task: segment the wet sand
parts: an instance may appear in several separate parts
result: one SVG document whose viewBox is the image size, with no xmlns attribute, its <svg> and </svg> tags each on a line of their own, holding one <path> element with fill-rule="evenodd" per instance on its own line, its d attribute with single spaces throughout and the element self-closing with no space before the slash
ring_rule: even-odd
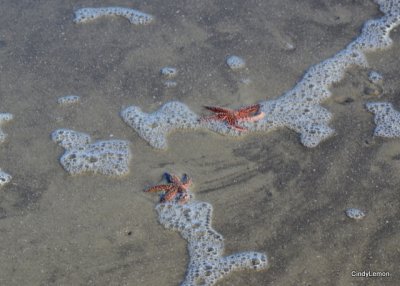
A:
<svg viewBox="0 0 400 286">
<path fill-rule="evenodd" d="M 24 1 L 3 1 L 0 20 L 0 84 L 1 112 L 11 112 L 15 119 L 2 128 L 8 135 L 6 142 L 0 145 L 0 167 L 14 177 L 0 192 L 0 285 L 178 285 L 183 279 L 188 261 L 186 243 L 177 233 L 165 229 L 158 223 L 155 209 L 157 196 L 141 192 L 148 187 L 160 183 L 163 172 L 188 173 L 193 179 L 196 199 L 211 203 L 214 208 L 213 227 L 224 236 L 226 254 L 248 250 L 266 252 L 270 260 L 270 269 L 260 272 L 235 272 L 217 285 L 398 285 L 400 197 L 398 190 L 400 182 L 400 140 L 373 137 L 373 115 L 365 110 L 366 101 L 389 101 L 399 110 L 400 74 L 399 70 L 400 32 L 392 32 L 393 45 L 389 50 L 368 54 L 370 67 L 385 76 L 379 95 L 369 93 L 368 69 L 349 69 L 344 80 L 332 87 L 333 96 L 322 104 L 335 115 L 331 124 L 337 134 L 311 150 L 300 144 L 298 134 L 285 129 L 237 138 L 225 137 L 207 131 L 177 132 L 169 136 L 168 151 L 154 150 L 121 120 L 119 113 L 122 108 L 136 104 L 149 113 L 167 101 L 180 100 L 201 114 L 203 105 L 239 106 L 277 97 L 294 86 L 309 67 L 337 53 L 355 38 L 366 20 L 379 17 L 378 7 L 371 1 L 252 1 L 168 1 L 150 1 L 145 3 L 126 1 Z M 60 127 L 88 133 L 96 140 L 111 138 L 131 141 L 131 174 L 121 179 L 95 175 L 69 176 L 57 161 L 65 150 L 50 140 L 50 133 Z M 155 22 L 147 26 L 133 26 L 124 18 L 103 18 L 79 26 L 72 22 L 74 8 L 108 5 L 131 7 L 155 16 Z M 165 66 L 178 67 L 177 88 L 164 89 L 158 69 Z M 247 70 L 233 72 L 226 66 L 225 58 L 233 53 L 246 59 Z M 378 278 L 351 277 L 352 271 L 389 271 L 392 277 Z M 356 222 L 345 217 L 344 210 L 351 206 L 367 211 L 365 219 Z M 57 105 L 57 98 L 69 94 L 81 95 L 81 104 L 65 107 Z M 239 82 L 242 77 L 249 77 L 253 82 L 247 86 Z"/>
</svg>

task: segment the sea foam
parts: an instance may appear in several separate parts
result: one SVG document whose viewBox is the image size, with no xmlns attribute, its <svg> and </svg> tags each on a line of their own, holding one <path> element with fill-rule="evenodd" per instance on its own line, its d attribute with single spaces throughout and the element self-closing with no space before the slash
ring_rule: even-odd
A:
<svg viewBox="0 0 400 286">
<path fill-rule="evenodd" d="M 245 63 L 244 59 L 243 59 L 240 57 L 233 55 L 231 56 L 229 56 L 226 61 L 227 65 L 233 70 L 235 70 L 239 69 L 244 68 L 246 64 Z"/>
<path fill-rule="evenodd" d="M 303 77 L 292 89 L 275 99 L 260 102 L 260 111 L 265 113 L 265 118 L 255 122 L 240 122 L 242 126 L 248 129 L 244 132 L 240 132 L 231 128 L 223 122 L 211 121 L 196 123 L 195 119 L 200 117 L 190 111 L 189 107 L 180 102 L 167 103 L 158 110 L 150 114 L 143 113 L 139 107 L 133 106 L 127 108 L 121 113 L 123 120 L 136 130 L 138 134 L 156 148 L 166 148 L 167 144 L 166 136 L 170 131 L 181 128 L 197 128 L 201 127 L 209 129 L 224 135 L 230 135 L 235 136 L 244 134 L 254 131 L 269 131 L 284 127 L 288 128 L 300 134 L 301 143 L 308 147 L 315 147 L 335 133 L 329 124 L 333 117 L 331 113 L 320 104 L 332 95 L 329 89 L 333 83 L 339 82 L 344 76 L 347 69 L 352 66 L 369 67 L 365 53 L 390 47 L 392 41 L 389 36 L 390 31 L 400 24 L 400 0 L 390 1 L 376 0 L 385 16 L 378 19 L 368 20 L 364 25 L 359 36 L 345 48 L 333 56 L 309 68 Z M 182 124 L 183 120 L 189 124 Z M 152 125 L 157 126 L 152 129 Z"/>
<path fill-rule="evenodd" d="M 374 120 L 376 127 L 374 133 L 375 137 L 376 136 L 391 138 L 396 138 L 400 137 L 400 112 L 396 111 L 393 107 L 391 103 L 385 102 L 370 102 L 366 104 L 367 110 L 375 114 Z"/>
<path fill-rule="evenodd" d="M 165 228 L 174 230 L 180 232 L 181 236 L 188 242 L 188 250 L 190 258 L 185 278 L 181 285 L 182 286 L 202 285 L 206 286 L 213 285 L 218 281 L 231 272 L 241 270 L 259 270 L 266 269 L 268 265 L 268 261 L 267 257 L 264 253 L 254 252 L 243 252 L 237 253 L 227 256 L 223 256 L 224 248 L 224 241 L 223 236 L 213 229 L 211 225 L 212 215 L 212 206 L 204 202 L 193 201 L 186 204 L 181 205 L 177 203 L 161 203 L 156 206 L 156 210 L 158 214 L 159 221 Z"/>
<path fill-rule="evenodd" d="M 165 88 L 173 88 L 177 86 L 177 82 L 173 80 L 172 79 L 176 77 L 178 73 L 177 69 L 173 67 L 169 67 L 167 66 L 162 68 L 161 67 L 160 72 L 161 76 L 165 79 L 168 79 L 163 81 L 163 84 Z"/>
<path fill-rule="evenodd" d="M 120 7 L 102 7 L 100 8 L 85 8 L 79 9 L 75 11 L 75 15 L 74 22 L 77 23 L 82 23 L 96 19 L 103 16 L 121 16 L 127 18 L 132 24 L 139 25 L 143 25 L 148 24 L 153 21 L 154 17 L 151 15 L 133 9 Z"/>
<path fill-rule="evenodd" d="M 64 169 L 71 174 L 80 174 L 86 172 L 98 173 L 111 176 L 121 176 L 126 175 L 129 171 L 129 163 L 131 156 L 129 148 L 129 141 L 115 140 L 97 141 L 91 144 L 91 137 L 87 134 L 67 129 L 58 129 L 52 133 L 52 140 L 57 143 L 65 149 L 65 152 L 60 159 L 60 162 Z"/>
<path fill-rule="evenodd" d="M 167 67 L 169 66 L 165 67 L 164 67 L 160 69 L 160 73 L 162 77 L 167 78 L 172 78 L 176 77 L 177 73 L 178 73 L 176 68 L 172 67 Z"/>
<path fill-rule="evenodd" d="M 177 129 L 194 129 L 199 127 L 199 117 L 184 104 L 178 101 L 174 101 L 164 104 L 158 111 L 151 113 L 146 113 L 136 106 L 132 106 L 122 110 L 121 115 L 124 121 L 136 131 L 144 139 L 150 143 L 150 145 L 156 148 L 163 149 L 167 148 L 167 142 L 166 138 L 169 133 Z"/>
<path fill-rule="evenodd" d="M 347 208 L 345 212 L 348 217 L 356 220 L 360 220 L 364 218 L 366 214 L 365 213 L 365 212 L 359 209 L 355 208 L 349 208 L 348 210 Z"/>
<path fill-rule="evenodd" d="M 12 178 L 13 177 L 9 174 L 5 172 L 0 169 L 0 187 L 10 182 Z M 13 119 L 13 115 L 9 113 L 0 113 L 0 127 L 7 122 L 11 121 Z M 0 143 L 3 143 L 5 140 L 7 136 L 7 134 L 3 132 L 1 128 L 0 129 Z"/>
<path fill-rule="evenodd" d="M 9 174 L 5 172 L 0 169 L 0 187 L 1 187 L 10 182 L 12 178 L 13 177 Z"/>
<path fill-rule="evenodd" d="M 66 95 L 68 96 L 59 97 L 57 101 L 59 105 L 71 105 L 79 103 L 80 99 L 80 97 L 76 95 Z"/>
<path fill-rule="evenodd" d="M 11 121 L 13 119 L 13 115 L 9 113 L 0 113 L 0 127 L 7 122 Z M 1 128 L 0 129 L 0 143 L 3 143 L 5 140 L 7 136 L 7 134 L 3 132 Z"/>
</svg>

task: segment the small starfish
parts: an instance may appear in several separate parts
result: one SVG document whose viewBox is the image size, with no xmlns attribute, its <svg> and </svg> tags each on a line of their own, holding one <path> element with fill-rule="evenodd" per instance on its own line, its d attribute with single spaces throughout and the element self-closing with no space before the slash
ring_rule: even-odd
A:
<svg viewBox="0 0 400 286">
<path fill-rule="evenodd" d="M 260 110 L 260 104 L 255 104 L 235 110 L 226 108 L 209 106 L 203 106 L 207 109 L 217 114 L 213 115 L 200 118 L 206 121 L 211 120 L 215 120 L 222 121 L 226 122 L 228 126 L 235 129 L 239 131 L 244 131 L 248 129 L 237 124 L 241 121 L 247 121 L 252 122 L 257 121 L 265 117 L 265 112 L 260 112 L 259 114 L 255 114 Z"/>
<path fill-rule="evenodd" d="M 169 182 L 168 184 L 163 184 L 154 186 L 144 191 L 147 192 L 153 192 L 164 191 L 165 193 L 161 197 L 160 201 L 161 203 L 173 201 L 177 198 L 177 202 L 180 204 L 184 204 L 190 199 L 190 195 L 187 193 L 188 189 L 192 183 L 192 180 L 184 173 L 183 180 L 179 179 L 176 175 L 171 175 L 166 173 L 167 178 Z"/>
</svg>

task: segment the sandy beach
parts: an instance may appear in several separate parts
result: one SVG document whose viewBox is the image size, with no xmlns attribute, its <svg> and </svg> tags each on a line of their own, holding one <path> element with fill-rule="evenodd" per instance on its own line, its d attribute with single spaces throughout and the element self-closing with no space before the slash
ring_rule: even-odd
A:
<svg viewBox="0 0 400 286">
<path fill-rule="evenodd" d="M 269 260 L 268 270 L 235 272 L 218 282 L 217 286 L 238 285 L 335 285 L 346 286 L 399 285 L 400 239 L 400 140 L 374 137 L 374 115 L 366 110 L 365 103 L 372 101 L 391 102 L 400 111 L 400 32 L 396 27 L 391 34 L 393 44 L 390 48 L 366 54 L 370 68 L 350 67 L 343 80 L 331 87 L 332 96 L 320 104 L 334 115 L 330 125 L 336 133 L 313 149 L 300 144 L 299 134 L 285 128 L 267 133 L 255 133 L 235 138 L 204 130 L 174 132 L 168 138 L 168 150 L 158 150 L 152 147 L 121 119 L 120 110 L 132 105 L 140 106 L 144 112 L 153 112 L 169 101 L 180 100 L 198 114 L 208 114 L 203 105 L 213 105 L 235 108 L 279 97 L 295 85 L 310 67 L 336 54 L 358 36 L 365 20 L 382 17 L 378 5 L 371 1 L 292 1 L 288 0 L 210 1 L 93 1 L 36 1 L 2 1 L 0 24 L 0 112 L 13 113 L 14 119 L 1 127 L 8 136 L 0 146 L 0 168 L 13 176 L 12 181 L 0 189 L 0 285 L 12 286 L 16 285 L 181 285 L 189 259 L 186 241 L 176 232 L 166 229 L 158 222 L 155 207 L 159 199 L 157 195 L 142 192 L 147 188 L 164 182 L 163 173 L 187 174 L 194 180 L 192 190 L 196 200 L 210 203 L 214 208 L 211 226 L 225 238 L 225 255 L 245 251 L 265 252 Z M 61 127 L 89 134 L 94 141 L 116 139 L 129 141 L 132 155 L 129 174 L 120 179 L 99 174 L 68 175 L 58 161 L 65 150 L 51 140 L 51 133 Z M 154 22 L 144 26 L 130 24 L 124 17 L 103 17 L 87 23 L 73 23 L 74 11 L 81 7 L 127 6 L 154 15 Z M 159 69 L 166 66 L 177 68 L 176 87 L 166 88 Z M 237 71 L 230 70 L 225 59 L 232 54 L 246 60 L 246 67 Z M 68 94 L 80 95 L 80 103 L 69 106 L 59 106 L 57 99 Z M 366 212 L 365 218 L 357 221 L 345 216 L 347 208 L 359 208 Z M 390 277 L 354 277 L 356 272 L 390 272 Z M 372 84 L 368 78 L 369 71 L 378 71 L 384 78 L 381 84 Z"/>
</svg>

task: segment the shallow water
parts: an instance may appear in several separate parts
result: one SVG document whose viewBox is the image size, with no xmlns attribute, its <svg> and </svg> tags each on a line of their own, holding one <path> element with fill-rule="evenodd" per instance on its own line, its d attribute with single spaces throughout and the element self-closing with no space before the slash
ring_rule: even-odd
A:
<svg viewBox="0 0 400 286">
<path fill-rule="evenodd" d="M 0 285 L 178 285 L 183 280 L 188 260 L 186 242 L 177 233 L 165 229 L 158 223 L 155 208 L 157 196 L 141 192 L 148 187 L 160 183 L 164 172 L 187 173 L 193 178 L 195 199 L 211 203 L 214 208 L 213 227 L 225 237 L 225 254 L 249 250 L 267 253 L 271 264 L 268 270 L 259 272 L 236 272 L 221 281 L 217 285 L 398 285 L 400 200 L 398 196 L 400 140 L 373 138 L 373 116 L 363 106 L 367 101 L 382 100 L 391 102 L 398 109 L 400 34 L 396 29 L 392 33 L 393 45 L 389 50 L 367 54 L 371 69 L 354 68 L 347 71 L 345 78 L 331 89 L 334 95 L 322 104 L 335 115 L 331 125 L 337 133 L 314 149 L 302 147 L 297 133 L 283 129 L 266 134 L 254 134 L 240 138 L 225 137 L 208 131 L 177 132 L 168 137 L 170 147 L 165 151 L 153 149 L 122 121 L 119 113 L 125 106 L 138 105 L 147 113 L 172 100 L 180 100 L 200 115 L 203 104 L 236 107 L 277 97 L 294 86 L 309 67 L 337 53 L 355 38 L 366 20 L 379 17 L 378 7 L 371 1 L 247 1 L 150 1 L 146 2 L 54 1 L 2 1 L 0 24 L 0 84 L 1 112 L 11 112 L 15 118 L 2 128 L 8 135 L 6 142 L 0 145 L 0 168 L 13 176 L 13 180 L 0 191 Z M 87 133 L 95 140 L 115 139 L 130 140 L 132 155 L 129 175 L 121 179 L 95 175 L 69 176 L 57 161 L 65 150 L 50 140 L 50 133 L 60 127 Z M 73 11 L 79 7 L 117 5 L 134 8 L 155 16 L 155 22 L 146 26 L 133 26 L 124 18 L 103 18 L 80 25 L 73 24 Z M 380 96 L 369 93 L 368 72 L 375 69 L 385 77 Z M 175 88 L 165 89 L 159 71 L 164 65 L 178 68 Z M 232 72 L 226 64 L 226 57 L 233 54 L 246 60 L 246 69 Z M 380 278 L 351 277 L 352 271 L 389 271 L 392 277 Z M 367 214 L 363 220 L 353 222 L 343 212 L 350 207 L 362 208 Z M 78 105 L 59 106 L 57 98 L 76 93 L 82 99 Z M 240 83 L 243 78 L 252 79 L 250 84 Z"/>
</svg>

